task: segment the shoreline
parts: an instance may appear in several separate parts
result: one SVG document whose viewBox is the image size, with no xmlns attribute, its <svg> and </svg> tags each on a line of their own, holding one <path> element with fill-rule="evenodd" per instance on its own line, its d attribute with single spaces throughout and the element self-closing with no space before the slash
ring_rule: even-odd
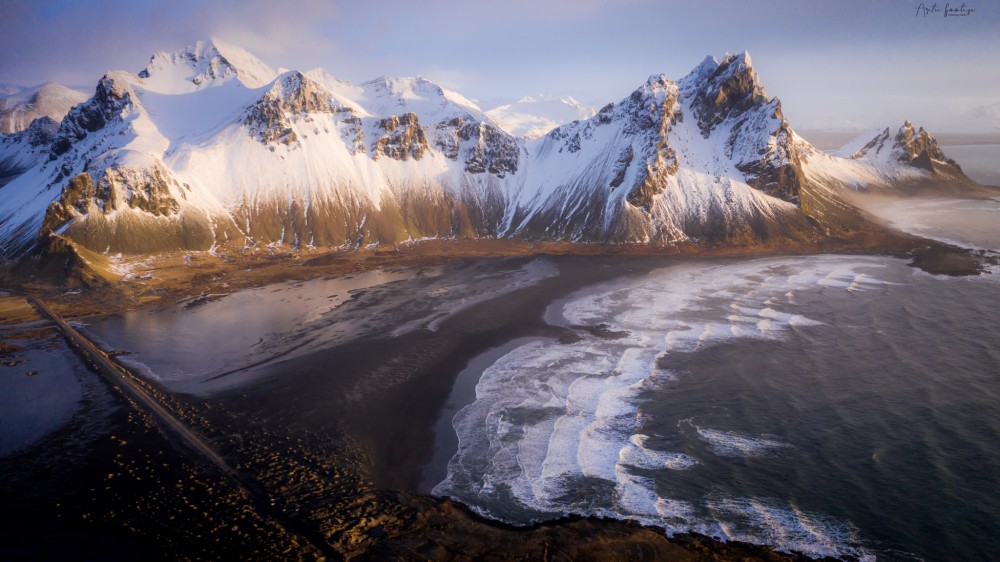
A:
<svg viewBox="0 0 1000 562">
<path fill-rule="evenodd" d="M 646 244 L 603 244 L 509 240 L 489 238 L 469 239 L 428 239 L 391 247 L 363 248 L 354 250 L 280 247 L 228 253 L 180 252 L 122 260 L 113 267 L 121 276 L 115 280 L 81 285 L 79 281 L 56 285 L 19 268 L 17 263 L 0 264 L 0 288 L 7 287 L 41 296 L 60 314 L 69 318 L 81 318 L 169 305 L 187 299 L 208 298 L 282 282 L 305 281 L 325 276 L 351 274 L 380 268 L 393 269 L 445 264 L 480 258 L 544 256 L 631 256 L 687 258 L 823 254 L 837 253 L 848 254 L 884 255 L 913 260 L 912 265 L 933 274 L 960 276 L 981 273 L 989 258 L 980 252 L 909 233 L 885 224 L 870 230 L 855 231 L 846 237 L 832 237 L 804 242 L 784 240 L 741 245 L 686 243 L 663 247 Z"/>
<path fill-rule="evenodd" d="M 324 427 L 333 427 L 350 455 L 337 460 L 338 471 L 361 479 L 366 519 L 344 512 L 345 525 L 357 524 L 340 535 L 344 556 L 365 559 L 453 556 L 477 552 L 487 558 L 499 543 L 505 545 L 504 554 L 549 552 L 549 548 L 575 549 L 575 559 L 597 559 L 631 549 L 689 560 L 803 560 L 802 555 L 777 553 L 772 546 L 725 542 L 698 535 L 667 537 L 665 529 L 625 520 L 572 516 L 520 527 L 481 517 L 469 507 L 449 499 L 406 490 L 420 490 L 420 468 L 401 475 L 399 466 L 413 467 L 422 450 L 428 460 L 434 456 L 434 411 L 439 417 L 461 371 L 478 356 L 519 337 L 571 337 L 573 329 L 549 325 L 534 303 L 551 302 L 586 284 L 624 274 L 617 263 L 599 271 L 584 266 L 569 284 L 546 280 L 503 296 L 503 305 L 511 312 L 497 325 L 494 311 L 500 298 L 494 297 L 452 314 L 433 337 L 449 341 L 428 355 L 426 334 L 412 333 L 397 337 L 397 345 L 410 350 L 417 359 L 406 366 L 413 372 L 412 381 L 364 409 L 356 405 L 337 412 L 338 423 L 324 422 Z M 428 241 L 398 253 L 372 252 L 362 255 L 323 252 L 307 259 L 290 255 L 262 262 L 193 258 L 189 270 L 183 256 L 174 256 L 157 265 L 156 271 L 167 272 L 152 289 L 161 289 L 173 279 L 186 277 L 188 286 L 164 293 L 154 299 L 126 298 L 94 303 L 89 289 L 75 295 L 49 288 L 56 309 L 79 318 L 94 313 L 112 314 L 130 309 L 163 306 L 183 300 L 286 281 L 295 281 L 378 268 L 405 268 L 487 258 L 551 256 L 561 263 L 573 263 L 575 255 L 600 256 L 609 264 L 619 256 L 636 264 L 651 261 L 752 256 L 760 257 L 834 253 L 894 256 L 913 260 L 910 265 L 949 275 L 976 274 L 980 266 L 973 252 L 902 233 L 881 240 L 881 244 L 858 247 L 838 244 L 825 248 L 695 248 L 654 251 L 647 247 L 608 248 L 591 246 L 472 241 Z M 194 412 L 185 419 L 206 431 L 235 460 L 258 454 L 226 435 L 242 428 L 242 415 L 216 413 L 219 403 L 226 409 L 251 394 L 281 403 L 283 382 L 265 380 L 209 400 L 183 395 L 171 396 L 162 386 L 147 380 L 172 407 Z M 352 342 L 335 349 L 327 358 L 354 367 L 359 380 L 369 375 L 364 366 L 378 346 Z M 402 441 L 409 450 L 387 455 L 384 465 L 372 449 Z M 330 399 L 319 392 L 306 403 L 296 398 L 296 406 L 309 412 Z M 398 420 L 430 418 L 429 428 L 407 427 Z M 415 391 L 430 398 L 415 406 L 406 404 Z M 294 378 L 308 386 L 309 373 L 300 373 Z M 286 268 L 273 266 L 298 262 L 302 267 Z M 480 331 L 470 336 L 468 326 L 479 326 Z M 278 474 L 275 486 L 291 475 Z M 253 474 L 257 479 L 267 479 L 267 472 Z M 399 416 L 394 423 L 385 422 L 386 416 Z M 393 425 L 405 428 L 402 434 L 394 433 Z M 245 268 L 264 270 L 255 275 Z M 455 375 L 431 376 L 435 372 Z M 342 421 L 355 416 L 355 423 Z"/>
</svg>

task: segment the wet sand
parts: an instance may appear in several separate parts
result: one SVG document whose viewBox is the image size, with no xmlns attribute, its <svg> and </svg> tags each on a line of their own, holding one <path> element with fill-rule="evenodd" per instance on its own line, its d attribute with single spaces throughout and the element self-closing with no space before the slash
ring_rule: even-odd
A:
<svg viewBox="0 0 1000 562">
<path fill-rule="evenodd" d="M 571 338 L 574 332 L 544 323 L 544 311 L 551 302 L 583 286 L 635 271 L 640 272 L 661 258 L 580 258 L 567 256 L 553 259 L 561 273 L 531 286 L 479 303 L 449 316 L 435 331 L 419 330 L 396 337 L 384 335 L 353 342 L 283 362 L 266 369 L 260 378 L 267 381 L 252 389 L 241 389 L 234 403 L 256 402 L 255 415 L 286 409 L 288 404 L 294 404 L 303 424 L 312 427 L 330 427 L 355 437 L 371 452 L 374 483 L 383 488 L 419 491 L 422 468 L 434 451 L 433 427 L 458 375 L 472 359 L 487 350 L 521 337 Z"/>
</svg>

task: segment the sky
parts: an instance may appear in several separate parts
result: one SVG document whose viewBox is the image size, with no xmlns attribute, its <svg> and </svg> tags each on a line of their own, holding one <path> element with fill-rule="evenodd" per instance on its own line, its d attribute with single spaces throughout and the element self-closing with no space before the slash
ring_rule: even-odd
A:
<svg viewBox="0 0 1000 562">
<path fill-rule="evenodd" d="M 854 129 L 893 125 L 907 119 L 943 132 L 1000 127 L 1000 2 L 994 0 L 966 1 L 965 16 L 945 16 L 945 9 L 963 6 L 961 2 L 813 0 L 708 1 L 618 0 L 405 0 L 303 1 L 289 0 L 0 0 L 0 85 L 32 85 L 51 80 L 90 91 L 107 69 L 141 70 L 155 51 L 176 51 L 197 40 L 213 36 L 244 47 L 274 67 L 306 70 L 320 66 L 339 78 L 360 82 L 382 75 L 422 76 L 479 101 L 512 100 L 528 95 L 570 96 L 596 106 L 621 99 L 655 73 L 679 80 L 707 55 L 748 51 L 768 93 L 781 99 L 786 117 L 796 129 Z"/>
</svg>

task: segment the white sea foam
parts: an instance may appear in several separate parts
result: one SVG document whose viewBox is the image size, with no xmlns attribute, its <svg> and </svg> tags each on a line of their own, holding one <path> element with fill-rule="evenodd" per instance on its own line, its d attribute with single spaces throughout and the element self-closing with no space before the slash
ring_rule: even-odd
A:
<svg viewBox="0 0 1000 562">
<path fill-rule="evenodd" d="M 781 448 L 791 447 L 791 445 L 777 440 L 766 438 L 749 436 L 734 432 L 728 432 L 711 429 L 697 428 L 697 432 L 700 438 L 711 445 L 712 450 L 717 454 L 723 456 L 761 456 L 770 454 Z"/>
<path fill-rule="evenodd" d="M 645 446 L 648 436 L 636 434 L 630 438 L 630 442 L 619 450 L 618 464 L 647 469 L 659 469 L 684 470 L 692 468 L 698 464 L 697 460 L 683 453 L 658 451 L 650 449 Z"/>
<path fill-rule="evenodd" d="M 660 471 L 698 470 L 700 462 L 685 452 L 648 447 L 650 440 L 643 432 L 642 396 L 677 375 L 660 368 L 660 361 L 672 355 L 702 349 L 734 338 L 779 339 L 796 330 L 822 324 L 822 319 L 804 315 L 795 295 L 821 298 L 830 288 L 861 290 L 876 288 L 884 283 L 869 273 L 881 265 L 875 258 L 822 256 L 809 258 L 755 260 L 728 264 L 669 268 L 589 288 L 561 301 L 561 310 L 546 313 L 547 320 L 564 320 L 567 326 L 605 325 L 611 330 L 628 333 L 620 339 L 604 339 L 579 329 L 580 341 L 568 344 L 539 340 L 515 349 L 486 369 L 476 389 L 476 400 L 453 418 L 460 446 L 449 464 L 448 476 L 433 492 L 458 498 L 490 515 L 518 520 L 575 512 L 631 518 L 679 532 L 689 530 L 755 542 L 770 542 L 809 553 L 849 553 L 851 540 L 816 516 L 789 518 L 789 507 L 754 507 L 753 499 L 718 501 L 700 506 L 663 496 L 650 476 Z M 707 428 L 695 428 L 714 453 L 722 457 L 772 455 L 790 446 L 778 438 Z M 577 489 L 589 482 L 603 482 L 613 494 L 602 499 L 586 498 Z"/>
<path fill-rule="evenodd" d="M 768 499 L 718 497 L 707 500 L 706 505 L 724 532 L 727 539 L 762 544 L 775 544 L 785 551 L 798 551 L 813 557 L 841 557 L 848 555 L 861 560 L 874 562 L 875 556 L 859 548 L 847 546 L 858 542 L 856 530 L 848 523 L 802 511 L 794 506 Z"/>
</svg>

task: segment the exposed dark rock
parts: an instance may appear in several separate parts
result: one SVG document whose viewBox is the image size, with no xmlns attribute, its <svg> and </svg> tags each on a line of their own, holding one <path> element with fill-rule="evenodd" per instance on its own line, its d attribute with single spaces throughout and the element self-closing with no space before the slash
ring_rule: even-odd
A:
<svg viewBox="0 0 1000 562">
<path fill-rule="evenodd" d="M 638 182 L 628 194 L 626 200 L 633 206 L 643 208 L 646 212 L 650 211 L 654 197 L 664 192 L 666 188 L 666 179 L 677 172 L 679 165 L 674 150 L 663 141 L 657 147 L 656 157 L 647 162 L 645 169 Z"/>
<path fill-rule="evenodd" d="M 458 137 L 464 141 L 472 141 L 472 145 L 465 163 L 465 170 L 471 173 L 480 173 L 487 172 L 502 178 L 507 174 L 516 172 L 518 167 L 519 148 L 515 140 L 508 134 L 492 124 L 484 122 L 467 122 L 458 131 Z"/>
<path fill-rule="evenodd" d="M 157 165 L 155 168 L 138 170 L 126 168 L 113 168 L 106 170 L 96 189 L 97 203 L 106 213 L 115 208 L 117 197 L 117 190 L 121 190 L 129 207 L 142 210 L 155 216 L 167 216 L 175 214 L 180 210 L 180 205 L 170 192 L 170 185 Z"/>
<path fill-rule="evenodd" d="M 338 104 L 324 88 L 299 72 L 293 72 L 282 77 L 252 106 L 248 110 L 243 122 L 252 135 L 265 144 L 277 143 L 293 146 L 297 143 L 298 139 L 291 126 L 294 119 L 313 113 L 333 113 L 338 112 L 351 113 L 351 109 Z"/>
<path fill-rule="evenodd" d="M 940 148 L 936 140 L 930 133 L 921 127 L 915 131 L 911 121 L 905 121 L 893 137 L 889 128 L 883 130 L 860 149 L 849 156 L 854 159 L 877 157 L 885 150 L 895 150 L 897 153 L 896 160 L 927 171 L 935 175 L 945 172 L 950 175 L 964 176 L 959 165 L 954 160 L 947 157 Z M 952 168 L 947 170 L 942 168 Z"/>
<path fill-rule="evenodd" d="M 33 166 L 42 162 L 49 154 L 48 145 L 52 142 L 60 125 L 46 115 L 33 120 L 29 127 L 19 132 L 9 135 L 0 135 L 0 160 L 0 187 L 2 187 Z"/>
<path fill-rule="evenodd" d="M 909 162 L 912 166 L 923 169 L 932 173 L 935 172 L 934 164 L 927 150 L 923 150 Z"/>
<path fill-rule="evenodd" d="M 37 147 L 50 143 L 53 139 L 58 131 L 59 127 L 59 123 L 47 116 L 44 116 L 34 119 L 27 129 L 17 134 L 22 136 L 30 146 Z"/>
<path fill-rule="evenodd" d="M 769 101 L 756 73 L 753 68 L 748 54 L 728 55 L 707 78 L 705 82 L 694 97 L 692 105 L 702 133 L 706 138 L 716 126 L 729 117 L 741 115 L 757 105 Z"/>
<path fill-rule="evenodd" d="M 634 156 L 634 150 L 630 144 L 626 149 L 624 149 L 618 158 L 615 163 L 614 169 L 615 177 L 611 180 L 610 185 L 613 189 L 619 186 L 623 183 L 628 168 L 632 161 Z"/>
<path fill-rule="evenodd" d="M 615 107 L 613 103 L 609 103 L 600 109 L 597 114 L 597 122 L 600 124 L 609 124 L 613 120 Z"/>
<path fill-rule="evenodd" d="M 379 120 L 376 126 L 386 132 L 376 140 L 372 147 L 372 157 L 377 160 L 381 156 L 386 156 L 398 160 L 407 160 L 411 158 L 418 160 L 422 157 L 429 147 L 428 141 L 415 113 L 410 112 L 400 116 L 394 116 Z"/>
<path fill-rule="evenodd" d="M 82 173 L 72 178 L 63 189 L 59 198 L 48 205 L 39 236 L 46 237 L 51 233 L 55 231 L 77 215 L 87 213 L 95 193 L 95 187 L 92 177 L 87 173 Z"/>
<path fill-rule="evenodd" d="M 636 183 L 626 197 L 627 202 L 650 213 L 654 197 L 665 191 L 668 177 L 676 173 L 679 167 L 675 151 L 668 144 L 668 134 L 679 113 L 677 104 L 679 91 L 676 84 L 662 76 L 650 78 L 644 86 L 636 90 L 619 107 L 618 114 L 626 120 L 623 130 L 626 135 L 644 136 L 647 146 L 639 162 L 645 162 L 645 168 L 638 174 Z M 625 172 L 632 161 L 632 151 L 630 146 L 617 160 L 614 168 L 615 176 L 611 182 L 612 187 L 617 187 L 624 179 Z"/>
<path fill-rule="evenodd" d="M 802 170 L 801 158 L 793 140 L 794 136 L 781 111 L 780 101 L 774 99 L 760 111 L 753 112 L 735 124 L 728 140 L 728 149 L 731 155 L 739 147 L 753 146 L 755 154 L 749 161 L 743 160 L 737 163 L 737 168 L 745 174 L 749 185 L 769 195 L 797 204 L 802 187 L 807 183 Z M 765 111 L 773 106 L 773 111 Z"/>
<path fill-rule="evenodd" d="M 679 113 L 677 105 L 679 91 L 676 83 L 661 76 L 653 76 L 642 87 L 634 91 L 618 108 L 618 114 L 626 120 L 624 130 L 625 134 L 634 135 L 652 133 L 662 137 L 675 122 Z"/>
<path fill-rule="evenodd" d="M 105 74 L 99 82 L 94 95 L 89 101 L 76 106 L 66 115 L 53 139 L 51 151 L 55 157 L 64 154 L 77 142 L 86 137 L 88 133 L 93 133 L 103 128 L 108 122 L 119 119 L 124 110 L 132 105 L 131 91 L 110 74 Z"/>
<path fill-rule="evenodd" d="M 367 149 L 365 145 L 363 127 L 361 119 L 352 115 L 342 120 L 346 127 L 343 131 L 345 136 L 345 140 L 348 140 L 350 149 L 352 154 L 365 154 Z"/>
<path fill-rule="evenodd" d="M 895 137 L 895 145 L 902 149 L 904 155 L 901 160 L 909 159 L 911 161 L 923 154 L 929 158 L 950 163 L 954 165 L 954 162 L 947 158 L 941 150 L 936 140 L 922 127 L 915 132 L 911 121 L 905 121 Z"/>
<path fill-rule="evenodd" d="M 459 155 L 460 147 L 460 143 L 459 132 L 463 125 L 463 120 L 460 116 L 437 124 L 436 128 L 438 132 L 435 138 L 435 146 L 441 151 L 443 155 L 452 160 L 457 160 Z"/>
<path fill-rule="evenodd" d="M 59 198 L 51 203 L 47 209 L 37 239 L 39 246 L 44 247 L 54 232 L 92 249 L 123 251 L 136 253 L 180 249 L 206 249 L 211 243 L 211 233 L 201 221 L 183 220 L 173 226 L 157 225 L 152 219 L 176 216 L 180 211 L 180 204 L 169 191 L 171 186 L 181 188 L 157 166 L 150 168 L 107 168 L 96 185 L 91 174 L 86 172 L 73 176 L 63 188 Z M 119 216 L 112 220 L 106 217 L 119 207 L 120 202 L 145 214 L 137 215 Z M 75 220 L 86 216 L 84 221 Z"/>
</svg>

